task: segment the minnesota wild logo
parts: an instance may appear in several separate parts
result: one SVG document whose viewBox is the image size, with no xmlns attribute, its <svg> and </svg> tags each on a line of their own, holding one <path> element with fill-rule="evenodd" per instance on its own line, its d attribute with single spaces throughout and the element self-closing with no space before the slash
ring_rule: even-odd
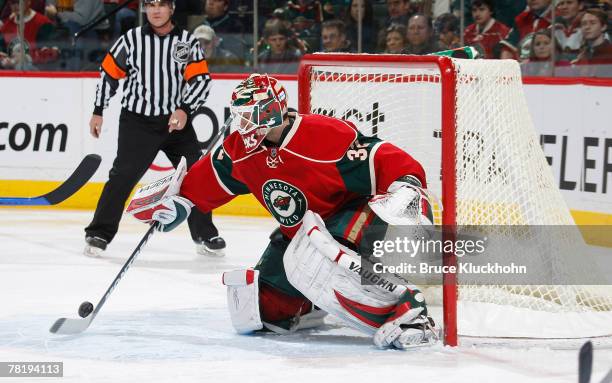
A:
<svg viewBox="0 0 612 383">
<path fill-rule="evenodd" d="M 262 188 L 262 193 L 266 206 L 276 220 L 284 226 L 291 227 L 300 223 L 307 209 L 307 201 L 302 191 L 296 187 L 284 181 L 274 179 L 266 182 Z"/>
</svg>

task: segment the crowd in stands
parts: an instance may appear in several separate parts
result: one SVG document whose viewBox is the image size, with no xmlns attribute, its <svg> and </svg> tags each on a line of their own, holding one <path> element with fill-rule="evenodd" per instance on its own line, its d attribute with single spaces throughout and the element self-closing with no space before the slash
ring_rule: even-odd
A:
<svg viewBox="0 0 612 383">
<path fill-rule="evenodd" d="M 253 0 L 175 0 L 176 8 L 174 18 L 177 25 L 193 32 L 200 41 L 212 72 L 242 72 L 295 73 L 301 56 L 311 52 L 349 52 L 411 54 L 423 54 L 470 45 L 476 47 L 483 59 L 518 59 L 525 76 L 599 76 L 612 77 L 612 16 L 612 0 L 292 0 L 288 1 L 260 0 L 257 9 L 253 9 Z M 75 41 L 71 37 L 84 26 L 118 6 L 119 0 L 22 0 L 23 10 L 18 0 L 0 0 L 0 69 L 47 70 L 96 70 L 104 53 L 118 36 L 141 22 L 138 0 L 134 1 Z M 23 42 L 19 37 L 19 14 L 24 18 Z"/>
</svg>

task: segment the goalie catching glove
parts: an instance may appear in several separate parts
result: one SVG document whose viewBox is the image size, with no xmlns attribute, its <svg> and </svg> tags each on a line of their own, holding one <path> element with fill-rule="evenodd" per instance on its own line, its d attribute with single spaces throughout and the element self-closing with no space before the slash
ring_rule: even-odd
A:
<svg viewBox="0 0 612 383">
<path fill-rule="evenodd" d="M 368 204 L 373 211 L 382 219 L 386 222 L 393 225 L 423 225 L 432 226 L 434 221 L 433 210 L 433 205 L 442 206 L 433 195 L 423 188 L 421 182 L 413 176 L 408 175 L 400 178 L 391 184 L 388 188 L 386 194 L 378 195 L 372 197 Z"/>
<path fill-rule="evenodd" d="M 187 199 L 178 195 L 182 181 L 186 173 L 186 159 L 183 157 L 173 174 L 140 188 L 135 194 L 127 208 L 126 212 L 132 215 L 137 219 L 143 222 L 150 224 L 157 223 L 157 230 L 164 232 L 170 231 L 186 220 L 190 214 L 193 203 Z"/>
</svg>

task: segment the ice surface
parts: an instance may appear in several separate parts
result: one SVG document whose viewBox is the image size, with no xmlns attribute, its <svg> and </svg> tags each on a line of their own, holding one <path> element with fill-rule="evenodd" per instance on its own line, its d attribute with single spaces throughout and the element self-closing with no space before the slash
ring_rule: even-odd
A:
<svg viewBox="0 0 612 383">
<path fill-rule="evenodd" d="M 82 256 L 84 228 L 93 213 L 64 211 L 1 208 L 0 216 L 0 361 L 63 361 L 65 382 L 291 382 L 384 381 L 413 382 L 577 382 L 577 343 L 555 343 L 474 339 L 465 339 L 460 347 L 450 348 L 441 346 L 404 352 L 374 349 L 370 339 L 332 319 L 321 329 L 286 336 L 270 335 L 239 336 L 233 332 L 225 306 L 225 289 L 221 282 L 221 272 L 255 264 L 276 224 L 270 219 L 216 217 L 216 222 L 228 244 L 227 257 L 218 259 L 197 256 L 185 225 L 170 233 L 156 233 L 125 276 L 89 329 L 81 335 L 57 336 L 47 332 L 54 320 L 62 316 L 76 317 L 79 304 L 85 300 L 96 303 L 146 230 L 145 226 L 128 217 L 123 220 L 119 233 L 102 258 L 93 259 Z M 612 366 L 612 350 L 605 344 L 595 344 L 594 382 L 598 382 Z M 16 382 L 28 381 L 20 377 Z"/>
</svg>

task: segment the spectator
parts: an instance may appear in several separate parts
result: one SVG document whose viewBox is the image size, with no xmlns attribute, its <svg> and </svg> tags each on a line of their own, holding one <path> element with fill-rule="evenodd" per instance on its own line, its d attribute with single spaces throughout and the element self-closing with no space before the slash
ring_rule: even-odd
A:
<svg viewBox="0 0 612 383">
<path fill-rule="evenodd" d="M 350 52 L 350 41 L 346 37 L 345 23 L 340 20 L 330 20 L 323 23 L 321 31 L 322 51 L 325 52 Z"/>
<path fill-rule="evenodd" d="M 54 38 L 55 28 L 51 20 L 42 14 L 32 9 L 30 0 L 24 0 L 24 34 L 25 44 L 20 43 L 18 31 L 19 27 L 19 0 L 9 0 L 9 4 L 11 8 L 12 12 L 8 18 L 4 20 L 0 29 L 0 34 L 4 40 L 3 44 L 6 48 L 5 56 L 17 57 L 15 55 L 20 54 L 23 45 L 25 50 L 26 54 L 34 64 L 47 62 L 56 60 L 60 52 L 55 48 L 48 48 L 44 46 Z"/>
<path fill-rule="evenodd" d="M 391 25 L 396 24 L 407 25 L 409 17 L 412 15 L 411 10 L 410 0 L 386 0 L 387 12 L 387 16 L 382 26 L 379 30 L 377 40 L 377 45 L 381 51 L 386 45 L 385 39 L 387 30 Z"/>
<path fill-rule="evenodd" d="M 388 27 L 392 24 L 400 24 L 407 25 L 409 17 L 413 14 L 410 14 L 411 9 L 410 0 L 388 0 L 386 1 L 388 17 L 385 21 L 385 27 Z"/>
<path fill-rule="evenodd" d="M 537 31 L 533 36 L 528 59 L 524 60 L 521 64 L 521 69 L 524 76 L 553 76 L 553 41 L 549 30 Z"/>
<path fill-rule="evenodd" d="M 493 48 L 492 58 L 496 59 L 507 60 L 505 59 L 519 60 L 518 52 L 514 46 L 508 44 L 504 41 L 502 41 Z"/>
<path fill-rule="evenodd" d="M 324 0 L 322 8 L 323 20 L 324 21 L 342 17 L 342 16 L 346 11 L 348 1 L 344 0 Z"/>
<path fill-rule="evenodd" d="M 608 39 L 606 35 L 606 31 L 608 23 L 608 14 L 603 10 L 596 8 L 590 8 L 585 11 L 581 21 L 581 27 L 584 40 L 583 47 L 575 62 L 579 64 L 592 66 L 582 71 L 582 75 L 597 76 L 612 76 L 612 44 Z"/>
<path fill-rule="evenodd" d="M 407 44 L 404 53 L 411 54 L 422 55 L 432 53 L 441 50 L 434 38 L 432 23 L 430 18 L 421 14 L 415 14 L 409 19 L 407 29 Z"/>
<path fill-rule="evenodd" d="M 318 50 L 320 44 L 321 24 L 323 21 L 323 8 L 320 1 L 316 0 L 295 0 L 293 1 L 288 1 L 283 11 L 287 19 L 292 23 L 291 27 L 299 39 L 305 41 L 307 45 L 313 50 Z"/>
<path fill-rule="evenodd" d="M 483 58 L 489 59 L 494 58 L 494 47 L 509 34 L 510 28 L 498 21 L 494 17 L 494 0 L 472 0 L 472 16 L 475 22 L 467 27 L 464 32 L 464 43 L 467 45 L 474 45 L 483 54 Z"/>
<path fill-rule="evenodd" d="M 175 5 L 174 12 L 172 18 L 174 23 L 181 28 L 186 29 L 190 27 L 188 18 L 192 15 L 201 15 L 205 12 L 203 11 L 205 0 L 174 0 Z M 229 10 L 236 10 L 239 4 L 232 4 L 235 2 L 230 0 Z M 139 5 L 140 1 L 134 1 L 133 5 Z"/>
<path fill-rule="evenodd" d="M 10 5 L 10 1 L 0 0 L 0 27 L 1 25 L 1 20 L 7 19 L 13 12 Z M 45 0 L 31 0 L 31 8 L 37 12 L 43 14 L 45 13 Z"/>
<path fill-rule="evenodd" d="M 560 59 L 570 61 L 575 60 L 580 50 L 583 39 L 582 32 L 580 27 L 581 13 L 583 5 L 583 0 L 559 0 L 557 4 L 557 15 L 554 26 L 554 36 L 561 48 Z"/>
<path fill-rule="evenodd" d="M 214 30 L 221 40 L 219 47 L 229 51 L 238 57 L 245 57 L 246 51 L 246 42 L 244 41 L 245 27 L 239 19 L 231 15 L 229 11 L 229 0 L 205 0 L 205 11 L 206 19 L 204 24 L 210 26 Z"/>
<path fill-rule="evenodd" d="M 347 39 L 350 40 L 352 48 L 357 51 L 359 46 L 358 35 L 358 26 L 360 17 L 362 23 L 361 52 L 373 53 L 375 51 L 377 43 L 376 37 L 377 31 L 376 23 L 374 19 L 372 4 L 370 0 L 350 0 L 348 8 L 347 8 L 344 20 L 346 28 Z"/>
<path fill-rule="evenodd" d="M 104 6 L 102 0 L 74 0 L 72 10 L 59 6 L 60 0 L 48 0 L 48 5 L 46 8 L 46 12 L 49 17 L 56 20 L 59 25 L 67 30 L 70 36 L 72 36 L 84 27 L 104 14 Z M 103 49 L 100 43 L 100 34 L 110 31 L 110 24 L 108 20 L 105 20 L 89 31 L 77 39 L 74 46 L 70 47 L 68 41 L 63 42 L 66 44 L 64 49 L 68 55 L 68 59 L 66 63 L 67 69 L 77 71 L 90 64 L 97 66 L 101 59 L 97 56 L 103 54 Z"/>
<path fill-rule="evenodd" d="M 56 0 L 48 0 L 48 5 L 46 8 L 47 15 L 51 18 L 55 18 L 65 26 L 69 28 L 71 33 L 75 33 L 83 27 L 99 17 L 105 14 L 102 0 L 74 0 L 73 6 L 73 10 L 65 10 L 58 6 Z M 106 19 L 93 29 L 100 30 L 107 30 L 109 27 L 109 23 Z"/>
<path fill-rule="evenodd" d="M 515 17 L 525 10 L 527 4 L 527 0 L 497 0 L 494 2 L 493 13 L 495 14 L 496 20 L 505 25 L 513 26 Z M 458 17 L 460 17 L 460 5 L 461 1 L 464 1 L 464 9 L 465 25 L 469 25 L 475 22 L 473 19 L 471 10 L 472 8 L 472 0 L 452 0 L 451 10 Z M 440 0 L 436 0 L 437 3 Z"/>
<path fill-rule="evenodd" d="M 205 0 L 205 7 L 206 23 L 220 35 L 224 34 L 241 33 L 245 33 L 245 26 L 236 18 L 231 15 L 229 11 L 229 0 Z"/>
<path fill-rule="evenodd" d="M 514 26 L 511 30 L 506 40 L 509 46 L 516 50 L 516 53 L 519 53 L 519 46 L 529 46 L 529 40 L 532 34 L 540 30 L 546 29 L 552 25 L 552 9 L 551 0 L 528 0 L 528 5 L 527 9 L 519 14 L 514 21 Z"/>
<path fill-rule="evenodd" d="M 32 64 L 32 58 L 27 50 L 27 45 L 25 51 L 21 51 L 23 46 L 18 40 L 13 40 L 13 44 L 9 48 L 10 55 L 5 54 L 7 53 L 0 52 L 0 69 L 13 69 L 29 71 L 33 71 L 38 69 Z"/>
<path fill-rule="evenodd" d="M 393 24 L 387 28 L 387 32 L 385 38 L 386 43 L 384 53 L 395 54 L 402 54 L 404 51 L 406 43 L 406 29 L 404 25 L 397 24 Z"/>
<path fill-rule="evenodd" d="M 296 74 L 299 61 L 302 53 L 291 41 L 293 34 L 286 26 L 279 22 L 267 26 L 262 33 L 267 47 L 259 54 L 258 58 L 260 65 L 258 71 L 262 73 L 285 73 Z"/>
<path fill-rule="evenodd" d="M 201 25 L 194 30 L 193 35 L 199 40 L 200 44 L 204 51 L 207 62 L 212 72 L 241 72 L 244 64 L 244 61 L 231 52 L 220 47 L 219 46 L 220 42 L 213 29 L 207 25 Z"/>
<path fill-rule="evenodd" d="M 448 13 L 439 16 L 434 23 L 434 33 L 438 38 L 438 43 L 441 50 L 455 49 L 461 47 L 460 30 L 459 26 L 460 20 L 455 15 Z"/>
<path fill-rule="evenodd" d="M 132 28 L 136 27 L 140 3 L 136 1 L 133 1 L 126 6 L 121 9 L 114 15 L 113 28 L 113 36 L 117 37 L 123 34 Z M 105 0 L 105 8 L 107 12 L 112 10 L 122 1 L 118 0 Z"/>
</svg>

